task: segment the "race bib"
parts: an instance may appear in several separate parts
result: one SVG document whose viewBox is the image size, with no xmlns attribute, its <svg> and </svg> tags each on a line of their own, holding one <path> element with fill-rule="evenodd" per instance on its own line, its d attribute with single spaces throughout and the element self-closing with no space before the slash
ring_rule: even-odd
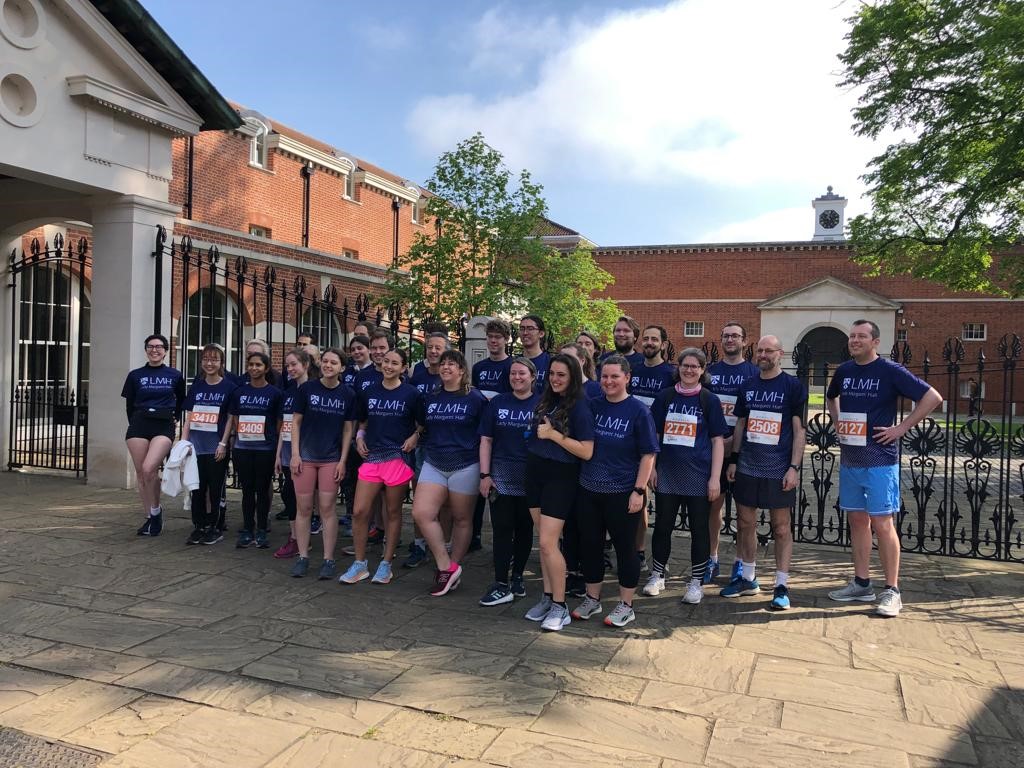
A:
<svg viewBox="0 0 1024 768">
<path fill-rule="evenodd" d="M 867 418 L 866 413 L 859 413 L 841 412 L 836 427 L 837 434 L 839 441 L 842 445 L 855 446 L 867 446 Z"/>
<path fill-rule="evenodd" d="M 191 412 L 189 422 L 191 431 L 210 432 L 216 432 L 218 425 L 220 409 L 218 406 L 204 405 L 196 405 Z"/>
<path fill-rule="evenodd" d="M 737 422 L 737 418 L 734 414 L 734 410 L 737 399 L 735 395 L 718 395 L 720 401 L 725 422 L 730 428 L 734 428 Z"/>
<path fill-rule="evenodd" d="M 283 414 L 283 419 L 281 429 L 282 438 L 284 442 L 291 442 L 293 414 L 289 413 L 287 414 Z"/>
<path fill-rule="evenodd" d="M 749 442 L 767 445 L 779 445 L 782 428 L 782 415 L 778 413 L 755 410 L 751 410 L 748 415 L 746 429 L 746 438 Z"/>
<path fill-rule="evenodd" d="M 237 435 L 239 441 L 244 442 L 256 442 L 263 441 L 265 436 L 265 423 L 266 417 L 263 415 L 240 415 L 238 418 Z"/>
<path fill-rule="evenodd" d="M 664 428 L 664 444 L 669 445 L 694 447 L 697 431 L 697 419 L 696 415 L 676 413 L 669 413 L 666 417 Z"/>
</svg>

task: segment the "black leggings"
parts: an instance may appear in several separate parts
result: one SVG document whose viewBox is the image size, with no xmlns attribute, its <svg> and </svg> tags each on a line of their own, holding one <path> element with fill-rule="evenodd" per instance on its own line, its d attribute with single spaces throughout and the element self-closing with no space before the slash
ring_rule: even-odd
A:
<svg viewBox="0 0 1024 768">
<path fill-rule="evenodd" d="M 241 483 L 242 493 L 243 528 L 251 534 L 254 530 L 267 531 L 269 513 L 271 502 L 271 492 L 275 460 L 274 451 L 250 450 L 237 450 L 231 455 Z"/>
<path fill-rule="evenodd" d="M 228 462 L 226 458 L 221 461 L 216 461 L 214 454 L 197 454 L 196 458 L 199 477 L 199 487 L 191 492 L 191 514 L 194 527 L 203 529 L 215 526 L 218 520 L 221 500 L 224 490 Z"/>
<path fill-rule="evenodd" d="M 636 531 L 641 517 L 640 513 L 630 514 L 628 508 L 631 491 L 615 493 L 597 493 L 581 488 L 582 498 L 578 518 L 580 553 L 585 581 L 589 584 L 602 582 L 604 577 L 604 545 L 606 534 L 611 538 L 617 555 L 618 582 L 621 587 L 634 590 L 639 582 L 640 566 L 636 553 Z"/>
<path fill-rule="evenodd" d="M 583 502 L 581 495 L 577 496 L 566 516 L 561 541 L 561 548 L 568 573 L 578 573 L 582 570 L 580 554 L 580 534 L 578 520 L 580 516 L 580 507 Z"/>
<path fill-rule="evenodd" d="M 521 576 L 532 549 L 533 539 L 533 522 L 525 496 L 503 496 L 499 495 L 490 504 L 490 514 L 493 532 L 493 553 L 495 582 L 508 584 L 510 562 L 513 576 Z"/>
<path fill-rule="evenodd" d="M 656 506 L 657 512 L 652 540 L 653 571 L 664 575 L 671 550 L 671 543 L 673 531 L 680 507 L 688 515 L 691 543 L 691 578 L 701 580 L 704 576 L 710 555 L 709 515 L 710 503 L 706 496 L 685 496 L 657 492 L 656 497 Z"/>
<path fill-rule="evenodd" d="M 289 466 L 282 466 L 283 478 L 280 494 L 284 507 L 284 511 L 287 513 L 289 522 L 296 520 L 297 514 L 296 496 Z"/>
</svg>

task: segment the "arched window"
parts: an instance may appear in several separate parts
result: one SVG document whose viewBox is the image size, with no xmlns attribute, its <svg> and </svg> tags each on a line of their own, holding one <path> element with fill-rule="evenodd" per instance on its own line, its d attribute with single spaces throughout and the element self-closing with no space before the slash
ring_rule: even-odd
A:
<svg viewBox="0 0 1024 768">
<path fill-rule="evenodd" d="M 245 122 L 257 132 L 252 136 L 250 144 L 250 164 L 263 168 L 267 167 L 267 157 L 268 149 L 267 142 L 269 130 L 266 124 L 255 118 L 250 117 L 245 119 Z"/>
<path fill-rule="evenodd" d="M 198 371 L 199 354 L 203 346 L 209 343 L 217 343 L 225 348 L 227 364 L 229 368 L 237 357 L 241 344 L 242 329 L 237 304 L 223 289 L 206 287 L 199 290 L 192 294 L 188 301 L 185 334 L 186 339 L 185 362 L 182 371 L 188 380 L 192 379 Z"/>
<path fill-rule="evenodd" d="M 343 344 L 343 335 L 336 315 L 330 312 L 326 305 L 319 302 L 306 308 L 303 313 L 299 332 L 309 332 L 314 336 L 320 348 L 335 347 L 341 348 Z"/>
</svg>

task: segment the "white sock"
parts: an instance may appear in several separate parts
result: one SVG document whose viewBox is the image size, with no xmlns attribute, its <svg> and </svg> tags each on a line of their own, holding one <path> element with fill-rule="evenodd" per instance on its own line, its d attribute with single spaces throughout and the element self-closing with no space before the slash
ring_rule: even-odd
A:
<svg viewBox="0 0 1024 768">
<path fill-rule="evenodd" d="M 159 505 L 155 507 L 151 507 L 149 513 L 150 516 L 156 516 L 161 514 L 162 509 Z"/>
<path fill-rule="evenodd" d="M 788 572 L 778 571 L 777 569 L 775 576 L 775 586 L 788 586 Z"/>
<path fill-rule="evenodd" d="M 742 561 L 742 577 L 748 581 L 753 581 L 755 578 L 755 562 L 748 562 Z"/>
</svg>

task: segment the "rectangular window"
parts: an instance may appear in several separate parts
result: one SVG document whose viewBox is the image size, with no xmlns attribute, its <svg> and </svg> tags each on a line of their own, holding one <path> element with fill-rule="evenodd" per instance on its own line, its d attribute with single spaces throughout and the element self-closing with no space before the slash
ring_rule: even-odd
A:
<svg viewBox="0 0 1024 768">
<path fill-rule="evenodd" d="M 980 384 L 976 384 L 974 378 L 969 378 L 966 380 L 960 380 L 958 385 L 959 395 L 961 399 L 969 399 L 973 396 L 984 398 L 985 394 L 985 382 L 981 382 Z"/>
<path fill-rule="evenodd" d="M 265 238 L 270 238 L 270 230 L 267 228 L 255 225 L 249 225 L 249 233 L 251 236 Z"/>
<path fill-rule="evenodd" d="M 687 337 L 704 338 L 704 321 L 685 321 L 684 326 L 684 336 Z"/>
<path fill-rule="evenodd" d="M 417 224 L 421 223 L 422 212 L 419 202 L 414 202 L 411 206 L 411 220 L 413 224 Z"/>
<path fill-rule="evenodd" d="M 359 259 L 358 252 L 350 249 L 345 249 L 342 254 L 344 258 L 355 259 Z"/>
<path fill-rule="evenodd" d="M 986 341 L 986 324 L 982 323 L 963 323 L 962 341 Z"/>
<path fill-rule="evenodd" d="M 896 329 L 896 342 L 907 342 L 907 329 Z"/>
<path fill-rule="evenodd" d="M 353 171 L 345 174 L 344 187 L 344 196 L 349 199 L 355 200 L 355 180 Z"/>
</svg>

